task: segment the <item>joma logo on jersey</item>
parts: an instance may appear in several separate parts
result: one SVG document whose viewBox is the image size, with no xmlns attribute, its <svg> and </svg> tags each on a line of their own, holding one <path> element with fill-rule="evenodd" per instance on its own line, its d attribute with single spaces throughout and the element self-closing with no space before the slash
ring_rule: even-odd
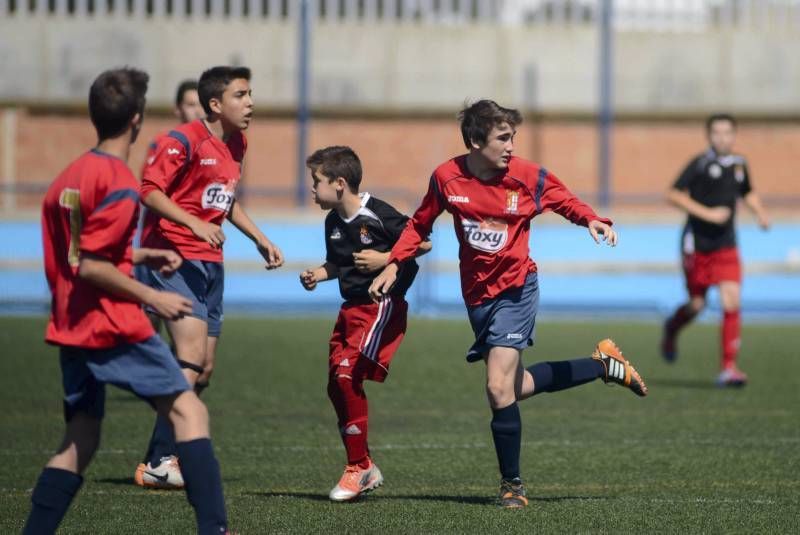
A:
<svg viewBox="0 0 800 535">
<path fill-rule="evenodd" d="M 167 150 L 167 154 L 170 155 L 176 155 L 180 154 L 180 150 L 173 148 L 168 148 Z"/>
<path fill-rule="evenodd" d="M 200 165 L 203 166 L 212 166 L 217 164 L 217 160 L 214 158 L 204 158 L 200 160 Z"/>
<path fill-rule="evenodd" d="M 449 195 L 448 198 L 448 202 L 453 203 L 463 203 L 468 204 L 470 201 L 468 196 L 454 195 Z"/>
<path fill-rule="evenodd" d="M 502 221 L 489 219 L 482 222 L 478 222 L 473 220 L 463 219 L 462 224 L 464 231 L 464 239 L 474 248 L 486 252 L 495 253 L 501 250 L 505 246 L 508 236 L 508 224 Z"/>
<path fill-rule="evenodd" d="M 202 206 L 204 209 L 213 208 L 227 213 L 233 201 L 234 197 L 233 192 L 226 190 L 224 185 L 220 184 L 211 184 L 203 191 Z"/>
</svg>

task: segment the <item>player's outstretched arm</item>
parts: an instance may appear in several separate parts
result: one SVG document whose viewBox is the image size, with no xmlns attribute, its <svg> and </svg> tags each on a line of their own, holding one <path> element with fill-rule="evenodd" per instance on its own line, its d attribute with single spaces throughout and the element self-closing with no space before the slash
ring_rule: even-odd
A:
<svg viewBox="0 0 800 535">
<path fill-rule="evenodd" d="M 332 263 L 327 262 L 318 268 L 308 269 L 300 273 L 300 282 L 307 291 L 313 291 L 319 282 L 334 279 L 338 277 L 338 268 Z"/>
<path fill-rule="evenodd" d="M 153 189 L 142 193 L 142 203 L 150 210 L 162 217 L 187 228 L 198 238 L 208 243 L 213 247 L 221 248 L 225 240 L 225 235 L 220 226 L 202 220 L 190 214 L 181 208 L 175 203 L 162 191 L 158 189 Z"/>
<path fill-rule="evenodd" d="M 593 220 L 588 223 L 588 229 L 591 236 L 596 243 L 603 241 L 608 245 L 612 247 L 616 246 L 618 239 L 618 235 L 614 229 L 610 225 L 598 220 Z"/>
<path fill-rule="evenodd" d="M 743 200 L 745 204 L 756 217 L 759 225 L 764 230 L 768 230 L 770 225 L 770 220 L 763 205 L 759 196 L 753 191 L 751 191 L 744 196 Z"/>
<path fill-rule="evenodd" d="M 280 267 L 284 262 L 282 251 L 265 236 L 254 222 L 250 218 L 238 202 L 234 201 L 228 216 L 229 221 L 248 238 L 255 243 L 258 250 L 266 262 L 266 269 L 270 270 Z"/>
<path fill-rule="evenodd" d="M 666 195 L 667 202 L 681 209 L 690 215 L 716 225 L 724 225 L 730 218 L 732 214 L 730 209 L 725 206 L 708 207 L 692 199 L 687 192 L 679 189 L 671 188 Z"/>
<path fill-rule="evenodd" d="M 192 302 L 177 293 L 157 291 L 124 274 L 112 263 L 104 258 L 83 253 L 80 258 L 78 276 L 82 279 L 99 288 L 122 298 L 144 304 L 152 308 L 160 315 L 168 319 L 177 319 L 192 312 Z"/>
<path fill-rule="evenodd" d="M 164 275 L 169 275 L 175 272 L 181 265 L 183 261 L 182 257 L 176 252 L 168 249 L 138 248 L 133 250 L 133 264 L 147 264 L 150 268 L 157 269 Z"/>
</svg>

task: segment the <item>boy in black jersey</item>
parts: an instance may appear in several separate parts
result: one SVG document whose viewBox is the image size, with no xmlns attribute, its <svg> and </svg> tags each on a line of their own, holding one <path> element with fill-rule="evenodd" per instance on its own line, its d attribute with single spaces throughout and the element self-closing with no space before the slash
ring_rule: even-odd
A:
<svg viewBox="0 0 800 535">
<path fill-rule="evenodd" d="M 330 211 L 325 221 L 326 261 L 319 267 L 306 270 L 300 274 L 300 281 L 306 290 L 314 290 L 318 282 L 338 278 L 341 295 L 344 299 L 330 342 L 328 394 L 337 414 L 340 433 L 347 453 L 347 464 L 339 482 L 328 495 L 332 501 L 349 501 L 381 485 L 383 481 L 381 473 L 370 457 L 367 443 L 368 415 L 367 399 L 363 387 L 364 379 L 383 382 L 387 375 L 389 365 L 404 335 L 406 328 L 407 304 L 404 297 L 419 268 L 414 260 L 405 262 L 400 269 L 397 282 L 387 296 L 379 303 L 374 303 L 367 292 L 372 281 L 388 261 L 390 251 L 405 227 L 408 217 L 401 214 L 388 204 L 366 193 L 359 193 L 362 171 L 359 158 L 350 147 L 334 146 L 315 151 L 306 161 L 313 180 L 312 192 L 316 203 Z M 422 242 L 416 256 L 427 253 L 431 248 L 430 242 Z"/>
<path fill-rule="evenodd" d="M 667 196 L 669 202 L 685 211 L 688 216 L 682 239 L 683 264 L 690 301 L 677 309 L 666 322 L 661 347 L 664 358 L 671 363 L 676 359 L 676 339 L 680 330 L 691 321 L 705 306 L 705 295 L 710 286 L 718 285 L 723 309 L 721 371 L 717 379 L 718 386 L 741 386 L 747 383 L 747 376 L 735 366 L 740 342 L 740 314 L 741 266 L 736 240 L 734 221 L 737 201 L 740 197 L 757 218 L 760 226 L 765 230 L 769 228 L 769 220 L 758 196 L 752 189 L 746 161 L 743 157 L 732 153 L 736 127 L 735 119 L 726 113 L 710 116 L 706 125 L 710 148 L 690 162 L 672 187 Z"/>
</svg>

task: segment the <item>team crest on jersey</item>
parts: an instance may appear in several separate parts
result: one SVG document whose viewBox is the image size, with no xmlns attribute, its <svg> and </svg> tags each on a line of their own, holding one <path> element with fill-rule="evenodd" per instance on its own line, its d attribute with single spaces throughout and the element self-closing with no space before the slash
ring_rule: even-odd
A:
<svg viewBox="0 0 800 535">
<path fill-rule="evenodd" d="M 720 165 L 716 163 L 714 163 L 709 166 L 708 172 L 712 179 L 717 179 L 721 177 L 722 173 L 722 169 Z"/>
<path fill-rule="evenodd" d="M 742 183 L 743 182 L 745 177 L 744 166 L 740 164 L 736 164 L 734 167 L 734 172 L 735 180 L 740 183 Z"/>
<path fill-rule="evenodd" d="M 518 208 L 519 192 L 508 190 L 506 197 L 506 205 L 505 212 L 512 214 L 518 214 Z"/>
<path fill-rule="evenodd" d="M 205 189 L 202 198 L 202 209 L 215 209 L 227 213 L 231 206 L 234 199 L 234 195 L 233 191 L 227 189 L 226 185 L 217 183 L 211 183 Z"/>
<path fill-rule="evenodd" d="M 369 231 L 366 225 L 362 224 L 360 228 L 360 240 L 362 244 L 367 245 L 372 244 L 373 240 L 369 233 Z"/>
<path fill-rule="evenodd" d="M 334 228 L 331 233 L 330 238 L 332 240 L 338 240 L 342 239 L 342 233 L 339 227 L 334 227 Z"/>
<path fill-rule="evenodd" d="M 462 220 L 462 224 L 465 240 L 474 248 L 484 252 L 495 253 L 501 250 L 505 245 L 508 239 L 508 224 L 504 221 L 490 218 L 480 222 L 467 219 Z"/>
</svg>

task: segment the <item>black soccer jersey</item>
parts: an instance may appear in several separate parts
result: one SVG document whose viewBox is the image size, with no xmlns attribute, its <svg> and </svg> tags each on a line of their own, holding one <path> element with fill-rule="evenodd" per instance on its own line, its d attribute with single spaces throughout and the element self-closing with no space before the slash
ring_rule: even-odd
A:
<svg viewBox="0 0 800 535">
<path fill-rule="evenodd" d="M 353 253 L 368 249 L 384 252 L 390 251 L 405 227 L 408 217 L 400 213 L 387 203 L 366 193 L 361 193 L 361 207 L 355 216 L 347 220 L 343 219 L 335 210 L 331 210 L 325 221 L 326 261 L 338 267 L 340 293 L 345 300 L 369 298 L 368 289 L 374 279 L 381 271 L 366 273 L 359 271 L 354 264 Z M 395 296 L 404 296 L 413 281 L 419 267 L 413 259 L 400 265 L 397 280 L 390 293 Z"/>
<path fill-rule="evenodd" d="M 679 190 L 687 191 L 692 199 L 708 207 L 725 206 L 731 209 L 731 216 L 725 224 L 719 225 L 707 222 L 690 215 L 685 226 L 683 238 L 683 249 L 685 253 L 700 252 L 710 252 L 736 245 L 734 222 L 737 199 L 748 194 L 751 190 L 748 168 L 745 159 L 738 155 L 719 156 L 710 149 L 691 161 L 676 181 L 673 187 Z"/>
</svg>

